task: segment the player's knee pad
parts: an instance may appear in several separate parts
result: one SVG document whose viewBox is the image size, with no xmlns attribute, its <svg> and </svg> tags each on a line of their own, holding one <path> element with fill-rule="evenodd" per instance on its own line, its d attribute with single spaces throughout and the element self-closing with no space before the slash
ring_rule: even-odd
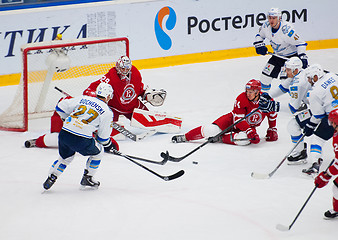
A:
<svg viewBox="0 0 338 240">
<path fill-rule="evenodd" d="M 334 131 L 333 127 L 328 124 L 328 116 L 325 116 L 321 121 L 319 125 L 315 131 L 314 130 L 314 135 L 315 135 L 327 141 L 328 140 L 333 136 Z"/>
<path fill-rule="evenodd" d="M 297 122 L 295 118 L 293 118 L 288 122 L 287 129 L 288 131 L 291 136 L 298 136 L 302 134 L 302 130 L 298 123 Z"/>
<path fill-rule="evenodd" d="M 262 91 L 269 91 L 271 87 L 271 83 L 273 78 L 269 76 L 262 74 L 260 78 L 261 85 L 262 89 Z"/>
<path fill-rule="evenodd" d="M 201 129 L 202 136 L 206 138 L 212 137 L 216 135 L 221 132 L 221 130 L 218 126 L 214 124 L 210 124 L 210 125 L 203 126 Z"/>
</svg>

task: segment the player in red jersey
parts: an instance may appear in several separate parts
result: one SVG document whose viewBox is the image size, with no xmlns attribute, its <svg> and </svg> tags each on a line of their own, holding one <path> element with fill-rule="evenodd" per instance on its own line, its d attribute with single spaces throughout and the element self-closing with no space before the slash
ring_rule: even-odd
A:
<svg viewBox="0 0 338 240">
<path fill-rule="evenodd" d="M 211 124 L 206 126 L 200 126 L 191 130 L 185 134 L 173 136 L 172 142 L 177 143 L 212 137 L 216 135 L 227 128 L 235 122 L 259 107 L 259 101 L 261 93 L 261 85 L 260 81 L 252 79 L 246 85 L 246 90 L 237 97 L 232 112 L 226 114 L 220 117 Z M 251 143 L 256 144 L 260 142 L 260 138 L 256 131 L 256 127 L 260 126 L 265 117 L 267 117 L 269 126 L 266 136 L 266 141 L 275 141 L 278 139 L 278 135 L 276 127 L 277 112 L 272 112 L 266 113 L 259 110 L 246 119 L 238 123 L 230 130 L 226 133 L 220 136 L 215 142 L 221 142 L 234 145 L 247 145 Z"/>
<path fill-rule="evenodd" d="M 319 188 L 321 188 L 327 185 L 331 178 L 338 175 L 338 109 L 335 109 L 330 112 L 328 117 L 329 121 L 330 125 L 331 124 L 335 131 L 333 137 L 333 148 L 335 155 L 335 160 L 333 164 L 329 167 L 327 171 L 324 171 L 319 174 L 315 179 L 315 185 Z M 333 191 L 333 209 L 331 209 L 325 212 L 324 215 L 327 219 L 331 219 L 336 218 L 338 217 L 338 177 L 336 177 L 333 182 L 334 184 L 332 189 Z"/>
<path fill-rule="evenodd" d="M 119 115 L 124 115 L 126 118 L 131 119 L 133 111 L 136 108 L 145 110 L 149 110 L 148 109 L 141 100 L 146 100 L 151 102 L 151 99 L 147 99 L 149 93 L 150 94 L 149 90 L 145 89 L 140 72 L 136 67 L 132 65 L 131 60 L 127 56 L 123 56 L 116 62 L 116 66 L 110 69 L 108 73 L 106 74 L 100 79 L 90 84 L 90 86 L 84 91 L 83 95 L 91 95 L 91 93 L 96 91 L 96 87 L 102 82 L 106 82 L 112 86 L 114 91 L 114 95 L 113 99 L 109 101 L 108 105 L 112 110 L 114 114 L 114 121 L 118 121 Z"/>
<path fill-rule="evenodd" d="M 116 65 L 112 68 L 100 79 L 90 84 L 88 88 L 84 90 L 83 95 L 95 96 L 97 87 L 101 82 L 105 82 L 109 84 L 113 87 L 113 98 L 108 103 L 108 105 L 114 113 L 114 117 L 113 121 L 118 121 L 120 115 L 124 115 L 126 118 L 131 119 L 133 111 L 136 108 L 148 110 L 142 101 L 148 102 L 154 106 L 161 106 L 163 103 L 166 96 L 166 91 L 162 90 L 157 90 L 146 88 L 143 83 L 141 75 L 138 69 L 132 65 L 131 60 L 126 56 L 121 56 L 116 63 Z M 38 147 L 42 148 L 49 147 L 57 147 L 58 145 L 57 137 L 62 127 L 63 122 L 57 113 L 55 111 L 51 120 L 51 133 L 45 134 L 36 139 L 27 140 L 24 145 L 28 148 L 33 147 Z M 118 143 L 112 139 L 112 140 L 118 150 Z M 113 129 L 112 136 L 115 135 L 117 130 Z"/>
</svg>

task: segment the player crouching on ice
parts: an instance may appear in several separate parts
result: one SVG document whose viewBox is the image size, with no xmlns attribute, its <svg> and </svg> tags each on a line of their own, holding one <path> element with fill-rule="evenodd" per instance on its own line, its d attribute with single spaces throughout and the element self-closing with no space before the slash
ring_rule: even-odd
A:
<svg viewBox="0 0 338 240">
<path fill-rule="evenodd" d="M 103 150 L 108 152 L 113 146 L 110 138 L 110 134 L 112 130 L 113 113 L 110 109 L 107 104 L 113 95 L 113 89 L 108 83 L 100 83 L 96 92 L 96 97 L 82 96 L 64 100 L 59 102 L 56 109 L 60 116 L 65 119 L 63 126 L 59 134 L 58 140 L 59 150 L 59 157 L 51 166 L 48 177 L 42 186 L 47 190 L 50 189 L 57 179 L 64 171 L 74 158 L 76 151 L 84 156 L 89 156 L 86 163 L 83 177 L 80 183 L 83 187 L 87 186 L 96 188 L 101 184 L 93 178 L 101 162 Z M 96 138 L 92 137 L 94 132 L 96 132 Z"/>
<path fill-rule="evenodd" d="M 269 127 L 266 134 L 266 141 L 275 141 L 278 139 L 278 135 L 276 127 L 277 112 L 271 110 L 267 104 L 269 104 L 278 111 L 279 103 L 272 101 L 263 101 L 267 103 L 260 106 L 261 90 L 261 85 L 260 81 L 252 79 L 245 85 L 245 92 L 241 93 L 236 99 L 232 112 L 226 114 L 220 117 L 211 124 L 206 126 L 200 126 L 191 130 L 183 135 L 177 135 L 172 137 L 172 142 L 177 143 L 192 141 L 215 136 L 233 124 L 233 123 L 247 115 L 259 107 L 257 111 L 244 120 L 237 124 L 225 134 L 219 136 L 219 138 L 212 141 L 213 142 L 221 142 L 226 144 L 239 145 L 247 145 L 251 143 L 256 144 L 260 143 L 260 138 L 256 131 L 256 127 L 260 126 L 265 117 L 267 117 Z"/>
</svg>

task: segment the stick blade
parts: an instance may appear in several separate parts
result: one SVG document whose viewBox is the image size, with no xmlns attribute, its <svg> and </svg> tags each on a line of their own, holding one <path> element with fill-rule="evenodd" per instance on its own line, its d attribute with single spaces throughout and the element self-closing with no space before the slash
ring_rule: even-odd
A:
<svg viewBox="0 0 338 240">
<path fill-rule="evenodd" d="M 178 158 L 171 156 L 170 156 L 168 151 L 165 152 L 167 153 L 161 152 L 161 154 L 160 154 L 163 159 L 169 161 L 167 160 L 174 162 L 179 162 L 184 159 L 180 158 Z"/>
<path fill-rule="evenodd" d="M 176 173 L 172 175 L 164 177 L 163 179 L 166 181 L 168 181 L 173 180 L 180 177 L 185 173 L 184 170 L 181 170 Z"/>
<path fill-rule="evenodd" d="M 276 227 L 277 230 L 284 231 L 289 231 L 290 229 L 291 228 L 281 224 L 277 224 Z"/>
<path fill-rule="evenodd" d="M 253 172 L 251 173 L 251 177 L 252 177 L 256 179 L 266 179 L 270 178 L 270 175 L 268 174 Z"/>
</svg>

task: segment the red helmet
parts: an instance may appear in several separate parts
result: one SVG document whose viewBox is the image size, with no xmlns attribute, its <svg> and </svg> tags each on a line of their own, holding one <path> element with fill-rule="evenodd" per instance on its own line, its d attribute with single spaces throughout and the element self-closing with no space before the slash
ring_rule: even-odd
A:
<svg viewBox="0 0 338 240">
<path fill-rule="evenodd" d="M 246 87 L 245 85 L 246 90 L 258 90 L 260 93 L 261 89 L 261 82 L 259 80 L 251 79 L 246 85 Z"/>
<path fill-rule="evenodd" d="M 328 117 L 329 121 L 335 123 L 337 126 L 338 124 L 338 109 L 335 109 L 330 112 Z"/>
</svg>

